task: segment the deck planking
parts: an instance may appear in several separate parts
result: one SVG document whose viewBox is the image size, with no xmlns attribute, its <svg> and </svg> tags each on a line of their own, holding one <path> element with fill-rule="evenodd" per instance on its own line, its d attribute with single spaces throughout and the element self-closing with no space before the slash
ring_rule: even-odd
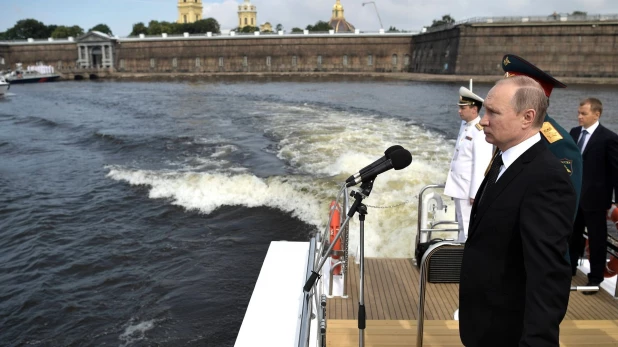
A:
<svg viewBox="0 0 618 347">
<path fill-rule="evenodd" d="M 419 272 L 417 267 L 413 265 L 413 260 L 408 258 L 365 258 L 365 307 L 368 320 L 387 320 L 402 321 L 418 319 L 419 282 Z M 569 305 L 565 320 L 611 320 L 618 319 L 618 301 L 602 289 L 599 294 L 587 296 L 579 292 L 571 292 Z M 458 306 L 458 284 L 441 284 L 427 283 L 425 307 L 425 320 L 452 320 L 454 313 Z M 349 267 L 349 279 L 348 298 L 332 298 L 327 300 L 327 317 L 329 324 L 336 320 L 352 320 L 357 318 L 359 298 L 359 266 L 353 262 Z M 573 285 L 586 285 L 587 279 L 583 273 L 579 272 L 573 279 Z"/>
</svg>

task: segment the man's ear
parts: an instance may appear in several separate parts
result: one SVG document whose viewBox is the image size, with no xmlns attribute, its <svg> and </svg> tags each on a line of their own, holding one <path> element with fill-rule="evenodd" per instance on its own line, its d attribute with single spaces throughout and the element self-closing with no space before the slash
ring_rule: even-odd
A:
<svg viewBox="0 0 618 347">
<path fill-rule="evenodd" d="M 524 111 L 522 119 L 522 126 L 523 128 L 527 128 L 531 126 L 534 122 L 537 116 L 536 111 L 533 109 L 528 109 Z"/>
</svg>

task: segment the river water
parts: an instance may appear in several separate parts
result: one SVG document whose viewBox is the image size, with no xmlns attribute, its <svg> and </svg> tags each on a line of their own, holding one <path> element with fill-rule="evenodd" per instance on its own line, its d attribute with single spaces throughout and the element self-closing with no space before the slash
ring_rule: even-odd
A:
<svg viewBox="0 0 618 347">
<path fill-rule="evenodd" d="M 12 86 L 10 95 L 0 101 L 0 345 L 78 346 L 233 346 L 270 240 L 305 241 L 325 224 L 330 200 L 346 177 L 383 155 L 385 148 L 398 143 L 411 151 L 414 160 L 408 168 L 379 175 L 370 198 L 366 226 L 366 256 L 410 257 L 416 229 L 416 196 L 423 185 L 444 182 L 460 124 L 456 106 L 459 84 L 368 80 L 265 80 L 237 79 L 194 82 L 66 82 Z M 554 91 L 549 112 L 567 129 L 576 126 L 578 100 L 591 95 L 604 101 L 603 125 L 618 132 L 616 86 L 576 86 Z M 358 221 L 351 222 L 351 249 L 358 245 Z M 474 91 L 484 97 L 491 85 L 478 84 Z"/>
</svg>

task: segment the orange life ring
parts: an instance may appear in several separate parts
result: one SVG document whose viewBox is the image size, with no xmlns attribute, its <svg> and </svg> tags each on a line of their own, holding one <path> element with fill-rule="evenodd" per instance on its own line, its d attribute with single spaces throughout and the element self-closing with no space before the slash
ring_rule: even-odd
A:
<svg viewBox="0 0 618 347">
<path fill-rule="evenodd" d="M 607 220 L 610 221 L 610 220 L 613 222 L 617 229 L 618 229 L 618 209 L 615 204 L 612 204 L 610 208 L 607 213 Z"/>
<path fill-rule="evenodd" d="M 330 236 L 329 241 L 331 245 L 333 241 L 340 229 L 340 223 L 341 217 L 340 211 L 341 209 L 339 205 L 336 201 L 332 201 L 329 208 L 330 212 L 329 216 L 330 222 Z M 333 253 L 331 254 L 331 258 L 334 264 L 340 257 L 335 251 L 342 251 L 341 242 L 341 238 L 339 238 L 332 249 Z M 337 265 L 333 270 L 333 274 L 337 275 L 341 274 L 341 265 Z"/>
</svg>

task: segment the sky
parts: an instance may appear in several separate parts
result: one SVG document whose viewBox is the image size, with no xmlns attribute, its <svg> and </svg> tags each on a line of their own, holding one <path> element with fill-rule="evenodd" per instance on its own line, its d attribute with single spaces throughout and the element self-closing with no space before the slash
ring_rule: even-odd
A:
<svg viewBox="0 0 618 347">
<path fill-rule="evenodd" d="M 420 31 L 421 27 L 431 25 L 432 21 L 448 14 L 457 21 L 479 17 L 530 16 L 546 16 L 553 13 L 571 13 L 575 11 L 583 11 L 589 14 L 618 14 L 618 0 L 509 0 L 505 1 L 487 0 L 376 0 L 363 6 L 364 0 L 340 0 L 344 7 L 346 20 L 362 31 L 378 31 L 380 27 L 380 19 L 385 30 L 392 26 L 402 30 Z M 139 22 L 147 23 L 151 20 L 167 21 L 171 22 L 177 19 L 177 0 L 88 0 L 84 1 L 68 0 L 0 0 L 0 32 L 5 31 L 21 19 L 33 18 L 46 24 L 65 25 L 69 26 L 78 25 L 86 31 L 99 23 L 108 24 L 114 35 L 127 36 L 132 30 L 133 24 Z M 274 26 L 281 23 L 286 31 L 295 27 L 303 28 L 320 20 L 329 21 L 335 0 L 251 0 L 257 8 L 257 23 L 269 22 Z M 237 25 L 237 6 L 244 0 L 203 0 L 203 18 L 214 17 L 220 24 L 222 29 L 234 29 Z"/>
</svg>

